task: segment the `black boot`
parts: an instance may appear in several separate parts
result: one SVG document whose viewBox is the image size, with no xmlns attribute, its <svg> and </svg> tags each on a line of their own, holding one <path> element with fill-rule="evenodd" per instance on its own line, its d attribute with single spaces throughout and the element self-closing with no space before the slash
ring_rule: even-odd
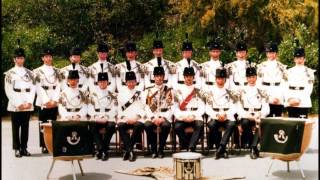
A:
<svg viewBox="0 0 320 180">
<path fill-rule="evenodd" d="M 223 157 L 224 158 L 228 158 L 228 154 L 224 147 L 220 146 L 217 151 L 216 154 L 216 155 L 215 159 L 219 159 Z"/>
<path fill-rule="evenodd" d="M 24 156 L 31 156 L 31 154 L 26 150 L 28 149 L 22 149 L 20 152 L 21 155 Z"/>
<path fill-rule="evenodd" d="M 41 150 L 43 154 L 49 153 L 48 152 L 48 151 L 46 147 L 42 147 Z"/>
<path fill-rule="evenodd" d="M 97 160 L 101 159 L 102 155 L 102 151 L 99 150 L 96 154 L 96 160 Z"/>
<path fill-rule="evenodd" d="M 250 154 L 250 158 L 253 159 L 257 159 L 259 156 L 259 149 L 258 151 L 257 147 L 252 147 Z"/>
<path fill-rule="evenodd" d="M 162 159 L 163 157 L 164 159 L 164 154 L 163 150 L 159 150 L 158 155 L 158 157 Z"/>
<path fill-rule="evenodd" d="M 124 161 L 129 159 L 130 154 L 128 153 L 130 152 L 126 151 L 125 152 L 123 155 L 123 159 Z"/>
<path fill-rule="evenodd" d="M 129 161 L 132 162 L 136 160 L 136 157 L 133 151 L 130 151 L 129 154 Z"/>
<path fill-rule="evenodd" d="M 106 150 L 105 152 L 102 152 L 102 155 L 101 160 L 104 161 L 108 160 L 109 158 L 109 154 Z"/>
<path fill-rule="evenodd" d="M 15 150 L 15 157 L 19 158 L 23 157 L 22 156 L 19 150 Z"/>
</svg>

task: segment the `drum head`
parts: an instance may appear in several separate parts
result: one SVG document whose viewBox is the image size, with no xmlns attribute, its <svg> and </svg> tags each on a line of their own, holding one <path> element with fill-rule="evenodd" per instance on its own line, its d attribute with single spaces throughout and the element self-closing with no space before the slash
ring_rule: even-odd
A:
<svg viewBox="0 0 320 180">
<path fill-rule="evenodd" d="M 191 159 L 199 159 L 203 156 L 199 153 L 189 152 L 179 152 L 181 153 L 176 153 L 172 155 L 174 157 L 172 158 L 181 159 L 188 159 L 186 160 Z"/>
</svg>

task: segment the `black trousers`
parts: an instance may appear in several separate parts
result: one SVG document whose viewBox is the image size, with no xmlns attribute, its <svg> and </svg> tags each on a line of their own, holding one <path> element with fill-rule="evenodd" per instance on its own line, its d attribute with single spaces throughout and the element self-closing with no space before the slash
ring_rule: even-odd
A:
<svg viewBox="0 0 320 180">
<path fill-rule="evenodd" d="M 128 124 L 123 122 L 118 123 L 118 126 L 120 137 L 124 145 L 125 151 L 130 152 L 128 151 L 133 151 L 133 146 L 134 148 L 135 143 L 137 143 L 141 137 L 140 135 L 143 131 L 144 127 L 143 123 L 142 123 L 138 121 L 135 124 L 131 125 Z M 133 130 L 131 137 L 130 134 L 126 133 L 128 132 L 126 131 L 130 129 L 134 129 Z"/>
<path fill-rule="evenodd" d="M 269 104 L 270 112 L 267 117 L 281 117 L 282 115 L 283 109 L 284 111 L 284 107 L 283 105 L 279 105 Z"/>
<path fill-rule="evenodd" d="M 253 133 L 252 128 L 256 126 L 256 122 L 248 119 L 241 119 L 241 126 L 243 130 L 241 138 L 242 145 L 246 144 L 250 144 L 248 145 L 253 148 L 253 147 L 257 147 L 257 145 L 259 142 L 259 134 L 260 128 L 256 128 L 255 131 L 255 133 Z"/>
<path fill-rule="evenodd" d="M 212 144 L 215 144 L 216 148 L 218 148 L 220 144 L 223 148 L 225 148 L 232 134 L 235 127 L 235 123 L 234 121 L 226 120 L 222 122 L 212 119 L 212 120 L 208 122 L 209 134 L 209 146 L 210 148 Z M 221 136 L 221 132 L 219 132 L 219 128 L 222 127 L 224 128 L 224 133 L 222 137 Z"/>
<path fill-rule="evenodd" d="M 239 141 L 240 137 L 240 136 L 238 128 L 235 128 L 234 129 L 234 133 L 233 131 L 234 135 L 234 142 L 235 144 L 240 146 L 240 139 Z M 234 115 L 235 119 L 236 127 L 238 127 L 238 126 L 240 123 L 240 119 L 238 119 L 238 114 L 236 114 Z"/>
<path fill-rule="evenodd" d="M 148 144 L 152 145 L 151 146 L 151 151 L 153 152 L 157 152 L 157 135 L 156 131 L 157 127 L 155 124 L 150 121 L 146 121 L 144 125 L 145 131 L 146 131 Z M 171 125 L 169 121 L 166 120 L 160 124 L 160 130 L 161 128 L 159 135 L 159 151 L 163 151 L 168 136 L 170 131 Z"/>
<path fill-rule="evenodd" d="M 306 108 L 292 107 L 287 107 L 288 115 L 288 117 L 298 118 L 305 117 L 303 118 L 308 118 L 308 113 L 310 108 Z"/>
<path fill-rule="evenodd" d="M 115 125 L 116 127 L 116 123 L 114 122 L 109 122 L 109 121 L 105 123 L 96 123 L 93 129 L 94 140 L 97 146 L 97 150 L 100 152 L 107 152 L 109 149 L 109 145 L 112 137 L 116 130 Z M 100 131 L 100 130 L 104 128 L 105 128 L 106 131 L 105 134 L 101 134 Z"/>
<path fill-rule="evenodd" d="M 44 123 L 48 122 L 48 120 L 56 121 L 57 119 L 58 111 L 58 107 L 54 108 L 46 109 L 48 108 L 39 109 L 39 122 L 40 120 L 43 124 Z M 46 147 L 45 144 L 43 136 L 43 132 L 42 134 L 41 130 L 39 125 L 39 137 L 40 147 Z"/>
<path fill-rule="evenodd" d="M 181 121 L 176 121 L 174 127 L 175 133 L 178 135 L 180 143 L 183 149 L 189 148 L 189 149 L 197 147 L 196 146 L 198 141 L 203 133 L 203 129 L 204 125 L 203 121 L 197 120 L 194 121 L 189 123 Z M 184 131 L 187 127 L 193 127 L 194 130 L 192 134 L 190 140 L 187 135 Z"/>
<path fill-rule="evenodd" d="M 14 150 L 25 149 L 27 148 L 27 145 L 29 133 L 29 120 L 31 115 L 31 111 L 27 111 L 25 112 L 13 112 L 11 113 L 12 129 L 13 147 Z"/>
</svg>

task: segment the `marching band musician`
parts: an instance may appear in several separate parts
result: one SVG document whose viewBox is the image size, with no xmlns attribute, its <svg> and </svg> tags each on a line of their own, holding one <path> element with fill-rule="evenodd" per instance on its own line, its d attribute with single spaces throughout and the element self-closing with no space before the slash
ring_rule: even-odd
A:
<svg viewBox="0 0 320 180">
<path fill-rule="evenodd" d="M 108 84 L 107 89 L 112 92 L 115 92 L 116 88 L 116 73 L 114 65 L 109 62 L 108 59 L 108 53 L 109 49 L 107 44 L 103 43 L 99 43 L 97 49 L 97 51 L 98 61 L 94 63 L 90 66 L 88 68 L 90 73 L 89 84 L 89 88 L 90 92 L 94 92 L 95 88 L 99 85 L 98 84 L 97 80 L 99 72 L 105 71 L 108 75 Z M 103 64 L 104 69 L 102 71 L 100 65 L 101 64 Z"/>
<path fill-rule="evenodd" d="M 90 104 L 88 106 L 88 114 L 91 120 L 95 121 L 94 134 L 94 138 L 97 145 L 97 153 L 96 155 L 97 159 L 101 159 L 102 161 L 106 161 L 109 157 L 108 153 L 110 141 L 112 137 L 116 130 L 115 128 L 116 124 L 115 120 L 117 113 L 117 100 L 116 95 L 111 92 L 108 88 L 109 81 L 107 72 L 103 72 L 103 63 L 100 64 L 101 72 L 98 73 L 97 82 L 98 86 L 95 89 L 95 91 L 91 91 L 89 99 Z M 105 128 L 105 133 L 100 131 Z"/>
<path fill-rule="evenodd" d="M 80 64 L 81 58 L 81 49 L 77 47 L 73 47 L 70 51 L 70 57 L 69 57 L 71 64 L 67 66 L 63 67 L 61 70 L 63 80 L 61 86 L 61 90 L 64 90 L 68 85 L 68 79 L 67 77 L 70 70 L 74 70 L 72 63 L 73 64 L 75 64 L 75 68 L 78 72 L 79 77 L 78 81 L 78 86 L 81 91 L 84 92 L 88 93 L 88 86 L 89 72 L 88 68 Z"/>
<path fill-rule="evenodd" d="M 134 146 L 139 140 L 140 136 L 143 131 L 144 125 L 144 119 L 146 116 L 145 109 L 145 105 L 142 101 L 141 92 L 137 86 L 137 78 L 135 72 L 130 69 L 130 62 L 127 61 L 127 66 L 129 69 L 125 75 L 126 88 L 121 89 L 121 95 L 118 96 L 118 113 L 117 117 L 118 121 L 118 125 L 120 137 L 124 145 L 125 151 L 123 156 L 123 160 L 135 161 L 136 157 L 133 150 Z M 127 133 L 128 129 L 133 129 L 131 136 Z"/>
<path fill-rule="evenodd" d="M 204 91 L 206 91 L 210 89 L 215 83 L 215 78 L 216 69 L 220 67 L 222 64 L 221 60 L 220 62 L 221 47 L 220 43 L 216 41 L 213 41 L 209 43 L 209 52 L 210 60 L 201 64 L 202 68 L 203 76 L 202 82 L 202 86 L 200 87 L 204 88 Z M 225 84 L 228 85 L 228 83 Z"/>
<path fill-rule="evenodd" d="M 145 69 L 143 65 L 139 62 L 136 60 L 137 54 L 137 52 L 136 43 L 132 41 L 128 41 L 125 47 L 125 51 L 126 61 L 118 64 L 116 66 L 117 75 L 118 75 L 116 79 L 118 93 L 122 91 L 122 89 L 127 89 L 125 79 L 126 73 L 129 68 L 127 67 L 128 63 L 126 62 L 129 62 L 130 66 L 130 70 L 128 71 L 133 71 L 135 74 L 137 83 L 136 81 L 136 87 L 139 91 L 143 91 L 144 89 L 144 83 Z"/>
<path fill-rule="evenodd" d="M 35 94 L 35 82 L 33 73 L 28 69 L 24 67 L 25 57 L 25 52 L 23 48 L 20 48 L 20 40 L 18 40 L 18 48 L 14 52 L 14 60 L 15 66 L 4 73 L 5 75 L 5 92 L 8 99 L 8 103 L 7 110 L 11 112 L 12 132 L 13 148 L 15 152 L 15 157 L 19 158 L 23 156 L 30 156 L 31 154 L 27 151 L 27 147 L 29 132 L 29 121 L 31 113 L 34 109 L 33 105 Z"/>
<path fill-rule="evenodd" d="M 270 112 L 268 116 L 269 117 L 278 117 L 282 116 L 282 113 L 284 108 L 283 103 L 284 105 L 284 92 L 285 82 L 287 78 L 286 65 L 284 65 L 280 62 L 277 60 L 277 56 L 278 48 L 277 44 L 273 42 L 271 42 L 267 45 L 266 50 L 266 52 L 267 60 L 263 62 L 257 66 L 257 72 L 258 76 L 261 80 L 262 86 L 266 91 L 269 97 L 269 102 Z"/>
<path fill-rule="evenodd" d="M 149 87 L 144 91 L 143 100 L 146 99 L 146 103 L 150 110 L 148 116 L 150 119 L 145 122 L 145 130 L 147 134 L 147 139 L 149 144 L 151 144 L 151 148 L 152 158 L 160 157 L 158 158 L 164 158 L 164 152 L 163 152 L 166 141 L 170 131 L 171 126 L 172 112 L 171 108 L 173 104 L 173 99 L 172 88 L 171 88 L 165 84 L 164 85 L 165 71 L 163 67 L 159 61 L 158 66 L 154 67 L 153 74 L 155 83 Z M 156 134 L 157 127 L 160 127 L 159 138 L 159 149 L 157 149 L 157 132 Z"/>
<path fill-rule="evenodd" d="M 235 104 L 237 100 L 236 94 L 230 90 L 227 89 L 226 79 L 227 77 L 227 72 L 223 66 L 216 69 L 215 78 L 216 76 L 215 85 L 211 86 L 208 92 L 210 96 L 210 100 L 207 101 L 206 108 L 206 113 L 209 116 L 208 121 L 209 135 L 208 139 L 210 148 L 214 143 L 217 149 L 216 156 L 216 160 L 222 157 L 227 158 L 228 156 L 226 149 L 226 145 L 231 137 L 233 130 L 235 126 L 235 120 L 234 115 L 236 112 L 236 106 Z M 219 127 L 224 127 L 224 133 L 222 139 L 219 131 Z"/>
<path fill-rule="evenodd" d="M 172 79 L 172 86 L 175 90 L 178 85 L 183 85 L 184 83 L 184 71 L 185 67 L 189 67 L 190 66 L 194 69 L 195 75 L 193 83 L 197 88 L 201 88 L 201 84 L 200 73 L 201 68 L 197 62 L 191 59 L 193 51 L 192 42 L 189 41 L 188 37 L 188 33 L 186 33 L 186 41 L 183 42 L 182 49 L 182 55 L 183 59 L 177 62 L 176 65 L 177 70 L 175 75 L 173 75 Z"/>
<path fill-rule="evenodd" d="M 266 92 L 256 83 L 257 79 L 257 75 L 256 68 L 249 61 L 249 65 L 246 69 L 246 75 L 248 84 L 242 87 L 240 91 L 240 108 L 238 113 L 241 125 L 242 126 L 238 126 L 240 134 L 242 132 L 241 140 L 242 144 L 249 144 L 251 147 L 250 159 L 255 159 L 259 157 L 259 151 L 257 146 L 259 139 L 259 133 L 260 129 L 259 128 L 260 120 L 268 115 L 270 111 L 268 103 L 268 96 Z"/>
<path fill-rule="evenodd" d="M 295 49 L 294 54 L 294 58 L 295 66 L 289 69 L 288 70 L 288 79 L 286 87 L 285 103 L 287 108 L 289 117 L 308 118 L 308 111 L 312 106 L 310 97 L 313 89 L 314 77 L 314 72 L 316 71 L 305 66 L 305 49 L 300 47 Z"/>
<path fill-rule="evenodd" d="M 35 76 L 36 84 L 36 95 L 37 93 L 36 106 L 40 107 L 39 114 L 39 119 L 43 124 L 49 120 L 55 121 L 57 119 L 58 111 L 58 106 L 60 90 L 60 83 L 61 79 L 60 75 L 59 70 L 53 66 L 53 51 L 49 48 L 44 48 L 42 56 L 43 65 L 33 71 Z M 40 146 L 43 153 L 48 153 L 44 141 L 43 134 L 40 130 L 39 134 L 40 138 Z"/>
<path fill-rule="evenodd" d="M 150 86 L 155 84 L 154 76 L 153 73 L 154 67 L 157 67 L 159 63 L 160 61 L 160 63 L 163 68 L 165 72 L 164 78 L 164 84 L 166 84 L 168 86 L 172 87 L 172 75 L 176 73 L 176 69 L 175 64 L 167 60 L 163 59 L 163 53 L 164 49 L 163 42 L 160 40 L 157 39 L 153 41 L 153 52 L 154 58 L 152 59 L 148 62 L 144 64 L 144 65 L 146 69 L 145 83 L 145 87 L 150 87 Z"/>
<path fill-rule="evenodd" d="M 246 43 L 242 41 L 241 41 L 237 43 L 236 48 L 236 61 L 234 61 L 226 65 L 226 66 L 228 69 L 229 78 L 230 86 L 231 89 L 239 90 L 240 87 L 245 85 L 247 84 L 246 73 L 245 75 L 246 69 L 247 64 L 248 66 L 248 61 L 246 60 L 248 51 Z"/>
<path fill-rule="evenodd" d="M 65 89 L 62 90 L 59 96 L 59 102 L 58 109 L 60 116 L 60 120 L 63 121 L 82 121 L 87 120 L 87 98 L 86 96 L 87 92 L 82 91 L 78 85 L 79 81 L 79 74 L 78 70 L 75 69 L 77 64 L 73 63 L 72 64 L 73 69 L 69 71 L 67 78 L 67 82 L 68 84 Z"/>
<path fill-rule="evenodd" d="M 183 74 L 185 79 L 184 84 L 180 85 L 177 89 L 175 94 L 176 102 L 177 102 L 176 107 L 174 111 L 175 120 L 175 124 L 174 129 L 179 138 L 181 149 L 188 149 L 186 150 L 194 152 L 196 148 L 196 145 L 202 134 L 204 125 L 203 120 L 203 115 L 205 111 L 205 104 L 200 93 L 200 90 L 193 85 L 195 74 L 194 67 L 189 66 L 184 68 Z M 193 132 L 190 141 L 189 140 L 184 132 L 186 127 L 193 127 Z"/>
</svg>

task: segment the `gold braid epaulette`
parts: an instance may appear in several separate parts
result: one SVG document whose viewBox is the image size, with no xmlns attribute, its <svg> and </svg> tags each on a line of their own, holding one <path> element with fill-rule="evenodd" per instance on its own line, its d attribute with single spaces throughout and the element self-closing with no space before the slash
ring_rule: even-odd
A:
<svg viewBox="0 0 320 180">
<path fill-rule="evenodd" d="M 115 105 L 118 105 L 118 101 L 116 95 L 109 91 L 108 90 L 108 94 L 112 99 L 115 103 Z"/>
</svg>

